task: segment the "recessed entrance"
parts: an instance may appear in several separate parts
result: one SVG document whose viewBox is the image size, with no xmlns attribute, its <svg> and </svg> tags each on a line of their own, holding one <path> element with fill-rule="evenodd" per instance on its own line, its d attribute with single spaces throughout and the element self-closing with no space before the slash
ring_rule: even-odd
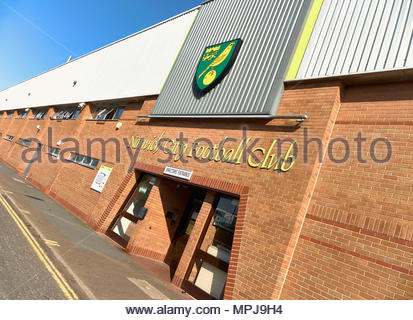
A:
<svg viewBox="0 0 413 320">
<path fill-rule="evenodd" d="M 227 277 L 231 254 L 233 238 L 237 219 L 239 200 L 236 198 L 221 194 L 216 194 L 214 203 L 211 214 L 200 240 L 201 245 L 196 251 L 194 255 L 182 287 L 196 298 L 201 299 L 222 299 L 224 295 Z"/>
<path fill-rule="evenodd" d="M 171 276 L 171 281 L 178 266 L 181 257 L 183 253 L 197 218 L 202 206 L 206 193 L 206 191 L 204 190 L 192 187 L 188 187 L 191 193 L 182 217 L 174 236 L 165 261 L 170 266 Z"/>
<path fill-rule="evenodd" d="M 157 183 L 157 178 L 148 174 L 142 174 L 127 202 L 122 208 L 108 230 L 107 235 L 124 247 L 126 247 L 139 220 L 143 220 L 146 216 L 147 210 L 145 206 L 153 187 Z"/>
<path fill-rule="evenodd" d="M 154 237 L 151 250 L 164 250 L 164 262 L 170 266 L 170 278 L 172 279 L 177 268 L 204 200 L 207 191 L 184 183 L 172 180 L 165 177 L 159 177 L 148 174 L 142 173 L 128 199 L 112 223 L 106 234 L 125 248 L 133 237 L 135 232 L 146 232 L 149 234 L 154 233 Z M 140 230 L 138 225 L 148 221 L 148 219 L 157 224 L 156 226 L 149 226 L 150 229 Z M 157 246 L 163 246 L 160 248 L 153 248 Z"/>
<path fill-rule="evenodd" d="M 189 240 L 196 248 L 194 254 L 181 264 L 180 268 L 184 267 L 186 271 L 182 286 L 185 290 L 196 298 L 209 299 L 222 299 L 224 294 L 238 209 L 239 199 L 226 195 L 217 193 L 183 182 L 163 176 L 157 176 L 145 173 L 141 173 L 134 188 L 118 214 L 113 221 L 107 233 L 114 240 L 124 247 L 129 246 L 144 256 L 161 260 L 169 266 L 169 276 L 172 281 Z M 203 215 L 202 223 L 196 223 L 201 210 Z M 197 233 L 191 237 L 194 225 L 198 226 Z"/>
</svg>

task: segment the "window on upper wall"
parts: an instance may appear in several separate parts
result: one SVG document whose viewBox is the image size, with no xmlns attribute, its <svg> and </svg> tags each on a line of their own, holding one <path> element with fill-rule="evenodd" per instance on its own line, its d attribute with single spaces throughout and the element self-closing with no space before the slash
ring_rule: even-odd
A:
<svg viewBox="0 0 413 320">
<path fill-rule="evenodd" d="M 48 111 L 47 109 L 42 109 L 40 110 L 33 110 L 33 114 L 35 114 L 29 119 L 34 120 L 41 120 L 45 119 L 46 116 Z"/>
<path fill-rule="evenodd" d="M 21 145 L 25 147 L 29 147 L 32 142 L 32 140 L 30 139 L 23 139 L 21 138 L 15 143 Z"/>
<path fill-rule="evenodd" d="M 8 119 L 13 118 L 14 112 L 15 111 L 7 111 L 6 115 L 6 119 Z"/>
<path fill-rule="evenodd" d="M 14 138 L 14 136 L 8 135 L 5 136 L 7 137 L 3 138 L 8 141 L 12 141 Z"/>
<path fill-rule="evenodd" d="M 76 120 L 82 110 L 76 107 L 69 107 L 65 108 L 59 108 L 56 112 L 56 113 L 51 116 L 51 119 L 56 120 Z"/>
<path fill-rule="evenodd" d="M 61 149 L 60 148 L 48 146 L 48 151 L 46 153 L 55 157 L 58 157 L 59 154 Z"/>
<path fill-rule="evenodd" d="M 94 158 L 84 155 L 76 153 L 71 153 L 68 159 L 66 160 L 68 160 L 75 163 L 92 169 L 96 169 L 97 165 L 98 165 L 99 161 L 98 159 Z"/>
<path fill-rule="evenodd" d="M 95 109 L 95 112 L 92 113 L 91 120 L 97 120 L 101 121 L 108 120 L 120 120 L 121 117 L 124 111 L 124 107 L 122 106 L 108 106 L 104 107 L 100 107 Z"/>
<path fill-rule="evenodd" d="M 25 119 L 27 115 L 27 111 L 23 110 L 18 110 L 17 113 L 16 119 Z"/>
</svg>

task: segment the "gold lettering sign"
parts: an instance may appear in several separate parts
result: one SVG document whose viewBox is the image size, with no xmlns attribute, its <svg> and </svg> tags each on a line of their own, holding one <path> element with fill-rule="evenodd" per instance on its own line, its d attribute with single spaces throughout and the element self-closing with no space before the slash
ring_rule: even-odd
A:
<svg viewBox="0 0 413 320">
<path fill-rule="evenodd" d="M 172 158 L 175 162 L 179 161 L 185 157 L 189 158 L 226 163 L 234 165 L 240 165 L 244 157 L 247 161 L 248 165 L 253 168 L 261 168 L 259 169 L 287 172 L 293 168 L 296 162 L 296 158 L 293 153 L 296 142 L 291 142 L 287 151 L 284 155 L 276 153 L 275 148 L 279 141 L 274 140 L 268 149 L 261 147 L 256 147 L 248 153 L 248 148 L 252 138 L 243 138 L 236 148 L 225 148 L 225 145 L 229 139 L 228 136 L 224 138 L 219 145 L 212 146 L 207 144 L 201 144 L 197 142 L 190 144 L 184 144 L 168 138 L 164 138 L 165 132 L 160 135 L 152 138 L 154 139 L 147 139 L 136 136 L 131 137 L 129 146 L 133 149 L 138 149 L 155 154 L 158 152 L 173 156 Z"/>
</svg>

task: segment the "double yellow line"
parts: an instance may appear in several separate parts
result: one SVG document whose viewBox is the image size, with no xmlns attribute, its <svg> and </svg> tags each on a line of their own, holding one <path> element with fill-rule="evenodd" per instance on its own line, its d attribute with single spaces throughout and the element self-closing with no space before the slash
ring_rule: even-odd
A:
<svg viewBox="0 0 413 320">
<path fill-rule="evenodd" d="M 0 203 L 2 204 L 13 219 L 39 258 L 46 268 L 50 273 L 65 296 L 69 300 L 78 300 L 79 298 L 73 290 L 66 281 L 62 275 L 57 269 L 46 254 L 39 244 L 19 217 L 3 196 L 0 193 Z"/>
</svg>

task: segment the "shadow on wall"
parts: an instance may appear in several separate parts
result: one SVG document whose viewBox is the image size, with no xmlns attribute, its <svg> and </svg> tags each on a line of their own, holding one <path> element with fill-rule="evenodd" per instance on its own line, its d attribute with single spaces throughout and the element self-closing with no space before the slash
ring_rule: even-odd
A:
<svg viewBox="0 0 413 320">
<path fill-rule="evenodd" d="M 369 103 L 383 101 L 383 102 L 388 101 L 396 102 L 397 101 L 413 100 L 413 89 L 412 91 L 413 82 L 405 82 L 401 83 L 381 84 L 369 84 L 365 85 L 349 86 L 345 88 L 344 95 L 342 99 L 342 103 L 363 102 Z"/>
</svg>

